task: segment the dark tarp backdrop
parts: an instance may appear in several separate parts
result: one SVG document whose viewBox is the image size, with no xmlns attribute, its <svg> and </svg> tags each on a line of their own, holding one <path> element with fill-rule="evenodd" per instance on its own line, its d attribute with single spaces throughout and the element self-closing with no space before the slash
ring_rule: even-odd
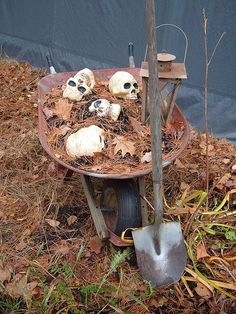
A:
<svg viewBox="0 0 236 314">
<path fill-rule="evenodd" d="M 33 0 L 0 0 L 0 43 L 1 55 L 20 60 L 26 61 L 37 67 L 47 67 L 45 55 L 51 53 L 57 71 L 77 70 L 87 67 L 92 69 L 101 68 L 124 67 L 128 66 L 128 44 L 131 40 L 135 46 L 134 54 L 136 66 L 140 66 L 145 54 L 146 36 L 145 1 L 141 0 Z M 184 81 L 177 101 L 191 124 L 199 130 L 204 130 L 204 47 L 202 27 L 202 11 L 205 7 L 207 17 L 209 54 L 210 56 L 221 34 L 226 32 L 216 52 L 209 69 L 209 128 L 216 137 L 225 137 L 236 144 L 236 90 L 235 85 L 236 57 L 236 30 L 235 26 L 236 14 L 236 0 L 230 0 L 160 0 L 156 2 L 156 24 L 169 23 L 174 24 L 180 27 L 186 32 L 189 42 L 186 64 L 188 79 Z M 184 37 L 176 29 L 169 27 L 163 27 L 157 33 L 158 51 L 165 50 L 177 56 L 177 61 L 181 61 L 184 53 Z"/>
</svg>

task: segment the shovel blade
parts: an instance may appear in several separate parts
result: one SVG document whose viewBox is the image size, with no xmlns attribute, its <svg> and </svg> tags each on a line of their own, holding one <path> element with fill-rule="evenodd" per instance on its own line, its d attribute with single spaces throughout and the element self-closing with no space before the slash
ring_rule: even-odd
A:
<svg viewBox="0 0 236 314">
<path fill-rule="evenodd" d="M 183 237 L 181 227 L 178 222 L 171 222 L 169 223 L 161 223 L 158 228 L 154 225 L 145 227 L 132 231 L 136 254 L 138 267 L 142 276 L 145 280 L 150 281 L 154 288 L 168 285 L 178 281 L 181 277 L 184 271 L 187 259 L 187 255 Z"/>
</svg>

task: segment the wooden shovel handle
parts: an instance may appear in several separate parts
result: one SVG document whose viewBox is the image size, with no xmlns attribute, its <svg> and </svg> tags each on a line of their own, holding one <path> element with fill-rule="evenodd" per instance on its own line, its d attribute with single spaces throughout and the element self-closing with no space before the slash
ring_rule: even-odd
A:
<svg viewBox="0 0 236 314">
<path fill-rule="evenodd" d="M 158 90 L 158 81 L 157 58 L 156 38 L 155 29 L 155 11 L 154 0 L 146 0 L 147 31 L 148 33 L 148 55 L 149 77 L 149 98 L 151 111 L 150 112 L 151 143 L 152 151 L 152 173 L 153 185 L 154 197 L 155 219 L 155 225 L 159 225 L 161 221 L 163 214 L 162 189 L 162 180 L 163 176 L 162 165 L 162 152 L 161 129 L 161 117 L 160 102 Z"/>
</svg>

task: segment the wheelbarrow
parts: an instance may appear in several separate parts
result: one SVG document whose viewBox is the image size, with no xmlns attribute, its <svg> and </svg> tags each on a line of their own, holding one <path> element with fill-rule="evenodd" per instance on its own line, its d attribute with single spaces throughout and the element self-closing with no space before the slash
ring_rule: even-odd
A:
<svg viewBox="0 0 236 314">
<path fill-rule="evenodd" d="M 47 75 L 38 82 L 38 94 L 39 134 L 40 141 L 43 147 L 52 159 L 67 171 L 67 176 L 70 176 L 73 172 L 79 173 L 87 201 L 98 236 L 103 241 L 108 240 L 117 246 L 130 246 L 132 241 L 125 241 L 121 239 L 121 232 L 129 228 L 135 228 L 148 225 L 147 204 L 145 198 L 145 184 L 144 177 L 152 171 L 152 166 L 144 170 L 134 171 L 127 173 L 99 173 L 86 171 L 66 163 L 54 155 L 47 142 L 47 134 L 48 126 L 43 109 L 47 105 L 45 100 L 47 95 L 51 89 L 59 85 L 63 85 L 69 77 L 73 76 L 77 72 L 65 72 Z M 184 116 L 175 102 L 172 112 L 172 119 L 181 123 L 183 127 L 183 133 L 178 148 L 172 152 L 168 159 L 163 161 L 163 167 L 170 165 L 186 148 L 189 138 L 190 131 L 189 126 Z M 141 86 L 142 84 L 142 79 L 140 75 L 140 68 L 112 68 L 114 69 L 93 70 L 96 81 L 107 83 L 112 75 L 117 71 L 126 71 L 132 74 Z M 102 191 L 102 195 L 99 202 L 95 195 L 92 177 L 100 179 L 103 187 Z M 165 84 L 160 80 L 159 84 Z"/>
</svg>

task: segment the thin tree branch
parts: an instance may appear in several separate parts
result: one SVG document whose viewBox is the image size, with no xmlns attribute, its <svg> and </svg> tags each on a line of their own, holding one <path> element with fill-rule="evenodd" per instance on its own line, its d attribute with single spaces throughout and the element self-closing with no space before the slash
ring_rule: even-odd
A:
<svg viewBox="0 0 236 314">
<path fill-rule="evenodd" d="M 214 49 L 210 58 L 208 62 L 208 66 L 209 66 L 213 58 L 217 48 L 223 37 L 226 33 L 227 32 L 223 32 L 220 37 Z"/>
</svg>

